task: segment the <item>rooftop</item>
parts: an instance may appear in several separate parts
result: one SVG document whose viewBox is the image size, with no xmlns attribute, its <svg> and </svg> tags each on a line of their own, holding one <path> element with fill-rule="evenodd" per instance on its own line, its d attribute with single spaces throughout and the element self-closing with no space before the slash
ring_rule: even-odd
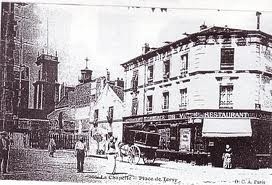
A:
<svg viewBox="0 0 272 185">
<path fill-rule="evenodd" d="M 138 56 L 120 65 L 124 67 L 128 64 L 139 60 L 143 60 L 145 58 L 149 58 L 154 56 L 158 53 L 165 50 L 169 50 L 172 48 L 170 47 L 175 47 L 186 44 L 192 41 L 196 41 L 198 39 L 197 36 L 209 36 L 220 35 L 229 36 L 234 34 L 238 35 L 242 37 L 246 37 L 249 34 L 257 34 L 261 35 L 266 38 L 269 42 L 272 42 L 272 35 L 266 33 L 259 30 L 249 30 L 237 29 L 225 27 L 221 27 L 213 26 L 191 34 L 188 34 L 184 33 L 185 37 L 176 41 L 172 42 L 167 42 L 167 44 L 165 45 L 150 51 L 144 54 Z"/>
</svg>

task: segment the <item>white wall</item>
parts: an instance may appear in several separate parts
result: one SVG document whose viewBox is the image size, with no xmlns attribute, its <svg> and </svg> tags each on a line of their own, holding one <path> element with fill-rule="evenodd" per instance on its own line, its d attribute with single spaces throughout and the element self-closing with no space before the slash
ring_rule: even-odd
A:
<svg viewBox="0 0 272 185">
<path fill-rule="evenodd" d="M 120 99 L 111 88 L 107 85 L 106 85 L 102 93 L 95 104 L 91 109 L 90 119 L 92 123 L 94 119 L 94 112 L 97 108 L 98 110 L 98 125 L 100 124 L 99 122 L 106 122 L 106 125 L 108 125 L 107 120 L 107 118 L 109 107 L 113 106 L 113 119 L 112 128 L 107 127 L 108 131 L 114 131 L 117 133 L 112 133 L 115 135 L 121 138 L 122 136 L 122 130 L 121 125 L 120 127 L 122 121 L 121 121 L 124 115 L 124 107 L 123 103 Z"/>
<path fill-rule="evenodd" d="M 261 110 L 272 111 L 272 77 L 266 77 L 265 81 L 255 73 L 250 73 L 246 70 L 257 70 L 272 74 L 272 49 L 265 46 L 258 47 L 256 44 L 250 44 L 248 43 L 244 46 L 240 46 L 236 45 L 237 39 L 232 37 L 232 42 L 228 47 L 234 48 L 234 70 L 230 73 L 220 72 L 221 48 L 225 47 L 220 39 L 218 40 L 219 44 L 209 45 L 200 45 L 193 47 L 189 43 L 189 49 L 182 48 L 177 54 L 173 54 L 170 60 L 170 78 L 174 77 L 178 77 L 178 79 L 171 80 L 146 87 L 146 95 L 153 95 L 153 113 L 158 113 L 162 112 L 162 106 L 163 102 L 162 95 L 163 91 L 168 91 L 170 98 L 169 111 L 178 111 L 180 102 L 180 89 L 187 88 L 188 100 L 188 104 L 187 109 L 219 109 L 219 88 L 220 84 L 228 83 L 233 84 L 234 88 L 233 93 L 233 109 L 255 109 L 255 104 L 261 104 Z M 209 71 L 214 73 L 198 74 L 183 78 L 180 78 L 180 71 L 181 67 L 180 60 L 180 56 L 188 52 L 188 70 L 190 74 L 197 71 Z M 163 80 L 163 61 L 161 60 L 153 61 L 154 65 L 154 82 Z M 132 95 L 132 91 L 127 91 L 125 94 L 125 104 L 126 106 L 124 116 L 131 116 Z M 143 88 L 139 88 L 137 97 L 139 102 L 138 111 L 138 115 L 143 114 Z M 143 66 L 139 67 L 139 82 L 143 80 L 144 73 Z M 126 80 L 130 83 L 132 76 L 133 70 L 126 71 L 127 75 Z M 251 41 L 258 41 L 258 38 L 251 38 Z M 244 70 L 243 72 L 236 73 L 237 70 Z M 171 84 L 171 86 L 164 87 L 165 84 Z M 222 77 L 222 81 L 217 79 Z M 187 80 L 189 82 L 183 82 L 183 80 Z M 152 86 L 156 89 L 151 90 Z M 250 41 L 248 37 L 246 41 Z"/>
<path fill-rule="evenodd" d="M 103 141 L 99 144 L 99 148 L 101 149 L 105 149 L 106 139 L 105 135 L 109 132 L 113 132 L 113 136 L 117 137 L 119 141 L 122 140 L 122 132 L 123 130 L 122 119 L 124 115 L 124 104 L 111 88 L 110 88 L 108 84 L 107 84 L 103 90 L 97 101 L 91 108 L 90 121 L 93 122 L 94 120 L 94 112 L 97 108 L 98 110 L 98 127 L 102 133 L 103 137 Z M 112 125 L 109 124 L 107 120 L 108 111 L 110 106 L 113 106 L 113 121 Z M 95 153 L 97 148 L 97 143 L 91 137 L 90 140 L 90 151 L 91 153 Z M 93 125 L 90 130 L 93 131 Z"/>
<path fill-rule="evenodd" d="M 75 108 L 75 119 L 78 120 L 85 119 L 89 118 L 90 114 L 90 106 L 84 106 L 86 107 Z"/>
</svg>

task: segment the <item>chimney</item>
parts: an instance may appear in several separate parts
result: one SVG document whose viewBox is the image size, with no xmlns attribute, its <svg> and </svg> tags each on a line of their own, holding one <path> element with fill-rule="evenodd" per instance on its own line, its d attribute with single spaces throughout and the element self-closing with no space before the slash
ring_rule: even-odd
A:
<svg viewBox="0 0 272 185">
<path fill-rule="evenodd" d="M 200 31 L 201 31 L 207 28 L 207 25 L 205 25 L 205 21 L 201 26 L 200 24 Z"/>
<path fill-rule="evenodd" d="M 257 10 L 256 14 L 257 18 L 257 30 L 260 30 L 260 18 L 261 12 L 258 12 Z"/>
<path fill-rule="evenodd" d="M 110 80 L 110 73 L 108 69 L 106 69 L 107 73 L 106 80 L 108 83 Z"/>
<path fill-rule="evenodd" d="M 121 87 L 124 88 L 124 82 L 122 78 L 121 79 L 119 78 L 118 77 L 116 81 L 115 79 L 115 86 Z"/>
<path fill-rule="evenodd" d="M 150 50 L 149 44 L 147 42 L 146 44 L 145 42 L 144 47 L 142 47 L 142 53 L 145 54 Z"/>
</svg>

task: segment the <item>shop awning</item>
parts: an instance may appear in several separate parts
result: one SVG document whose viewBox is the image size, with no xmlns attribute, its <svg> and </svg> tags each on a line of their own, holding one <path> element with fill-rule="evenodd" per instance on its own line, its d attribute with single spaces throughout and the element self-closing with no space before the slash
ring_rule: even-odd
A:
<svg viewBox="0 0 272 185">
<path fill-rule="evenodd" d="M 250 119 L 204 119 L 202 132 L 202 136 L 205 137 L 251 137 L 252 135 L 252 131 Z"/>
</svg>

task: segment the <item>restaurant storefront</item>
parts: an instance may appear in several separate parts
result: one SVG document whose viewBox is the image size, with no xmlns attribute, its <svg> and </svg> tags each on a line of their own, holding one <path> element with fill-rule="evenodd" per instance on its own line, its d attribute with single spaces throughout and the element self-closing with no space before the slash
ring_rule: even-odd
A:
<svg viewBox="0 0 272 185">
<path fill-rule="evenodd" d="M 157 132 L 161 134 L 159 145 L 158 153 L 164 153 L 163 157 L 170 158 L 177 160 L 195 161 L 201 164 L 205 164 L 209 162 L 214 166 L 222 167 L 222 156 L 226 144 L 229 144 L 233 150 L 235 167 L 251 168 L 260 167 L 271 167 L 272 141 L 271 133 L 272 133 L 272 113 L 256 110 L 251 110 L 247 111 L 243 110 L 191 110 L 188 111 L 143 115 L 124 117 L 123 142 L 131 140 L 130 135 L 126 134 L 130 130 L 147 130 Z M 201 162 L 197 161 L 199 158 Z"/>
</svg>

